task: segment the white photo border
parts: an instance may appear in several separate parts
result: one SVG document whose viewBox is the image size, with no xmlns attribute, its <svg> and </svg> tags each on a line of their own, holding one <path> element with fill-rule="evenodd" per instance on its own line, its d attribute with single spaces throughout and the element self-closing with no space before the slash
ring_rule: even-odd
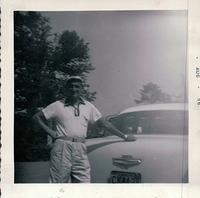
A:
<svg viewBox="0 0 200 198">
<path fill-rule="evenodd" d="M 109 2 L 105 0 L 100 1 L 80 0 L 62 0 L 58 1 L 50 0 L 43 0 L 39 1 L 33 0 L 2 0 L 1 5 L 2 28 L 1 49 L 2 62 L 1 65 L 2 70 L 1 81 L 1 118 L 2 116 L 1 139 L 2 146 L 1 151 L 1 186 L 2 198 L 30 198 L 34 197 L 43 198 L 54 198 L 75 197 L 100 198 L 109 196 L 116 198 L 126 197 L 143 198 L 195 198 L 199 197 L 200 191 L 200 156 L 198 152 L 200 151 L 200 125 L 198 121 L 200 118 L 200 105 L 197 105 L 197 99 L 200 98 L 200 80 L 196 76 L 196 68 L 200 66 L 200 13 L 198 9 L 200 4 L 199 0 L 122 0 L 110 0 Z M 14 184 L 14 158 L 13 154 L 14 146 L 13 142 L 14 110 L 14 71 L 13 30 L 13 12 L 18 10 L 31 11 L 45 11 L 94 10 L 188 10 L 188 63 L 189 95 L 189 184 L 136 184 L 132 185 L 118 184 L 116 185 L 98 184 Z"/>
</svg>

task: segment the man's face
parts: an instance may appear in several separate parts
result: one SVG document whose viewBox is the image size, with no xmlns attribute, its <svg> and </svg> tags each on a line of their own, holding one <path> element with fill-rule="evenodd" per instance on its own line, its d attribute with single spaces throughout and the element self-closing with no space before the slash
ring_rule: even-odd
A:
<svg viewBox="0 0 200 198">
<path fill-rule="evenodd" d="M 67 87 L 68 89 L 69 97 L 71 97 L 75 99 L 78 99 L 81 95 L 83 88 L 82 83 L 78 81 L 73 81 L 69 83 Z"/>
</svg>

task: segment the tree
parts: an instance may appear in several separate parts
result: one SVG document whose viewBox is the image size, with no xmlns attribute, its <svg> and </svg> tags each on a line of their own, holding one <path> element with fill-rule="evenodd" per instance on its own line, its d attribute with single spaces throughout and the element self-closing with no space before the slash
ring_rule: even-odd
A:
<svg viewBox="0 0 200 198">
<path fill-rule="evenodd" d="M 168 94 L 163 92 L 159 86 L 151 82 L 145 85 L 144 84 L 142 89 L 140 89 L 140 97 L 139 99 L 135 99 L 135 102 L 138 104 L 142 103 L 146 104 L 151 103 L 149 104 L 155 103 L 172 102 L 171 96 Z"/>
<path fill-rule="evenodd" d="M 65 81 L 68 77 L 73 75 L 77 75 L 81 76 L 84 80 L 84 86 L 85 90 L 83 95 L 87 100 L 92 101 L 96 98 L 95 97 L 96 92 L 90 92 L 89 90 L 89 86 L 86 82 L 86 78 L 88 73 L 94 69 L 89 59 L 89 44 L 85 42 L 84 41 L 83 39 L 79 37 L 75 31 L 71 31 L 65 30 L 61 35 L 57 35 L 57 41 L 55 44 L 53 53 L 51 59 L 50 63 L 49 63 L 51 70 L 56 78 L 59 85 L 59 93 L 62 97 L 62 87 L 64 86 L 65 82 Z"/>
<path fill-rule="evenodd" d="M 65 31 L 60 35 L 52 35 L 48 19 L 44 17 L 38 12 L 14 12 L 14 46 L 15 68 L 15 111 L 18 112 L 23 111 L 32 114 L 36 111 L 38 107 L 42 107 L 47 105 L 58 98 L 63 97 L 62 88 L 64 85 L 66 78 L 72 75 L 80 75 L 84 80 L 84 89 L 85 87 L 84 97 L 91 101 L 95 99 L 95 92 L 89 92 L 89 86 L 86 82 L 87 73 L 94 69 L 91 64 L 89 58 L 89 50 L 88 43 L 85 43 L 83 39 L 79 37 L 75 31 Z"/>
<path fill-rule="evenodd" d="M 24 12 L 18 11 L 14 13 L 14 57 L 15 91 L 15 122 L 14 126 L 15 132 L 14 136 L 15 148 L 15 160 L 25 160 L 26 156 L 26 151 L 30 149 L 28 145 L 33 143 L 41 144 L 45 142 L 46 138 L 45 133 L 37 134 L 41 131 L 36 132 L 32 130 L 31 119 L 32 116 L 40 105 L 41 101 L 43 101 L 41 98 L 41 83 L 43 80 L 45 73 L 45 69 L 51 48 L 51 42 L 48 38 L 51 36 L 49 23 L 47 18 L 41 16 L 41 14 L 37 12 Z M 29 152 L 27 158 L 31 158 L 30 155 L 34 156 Z"/>
<path fill-rule="evenodd" d="M 38 100 L 40 97 L 40 84 L 43 78 L 44 68 L 48 59 L 50 47 L 50 43 L 49 38 L 51 29 L 49 25 L 48 19 L 43 17 L 39 13 L 35 12 L 14 12 L 14 48 L 15 82 L 15 107 L 16 112 L 20 111 L 24 111 L 28 112 L 36 108 L 38 104 Z"/>
<path fill-rule="evenodd" d="M 41 132 L 41 129 L 33 130 L 33 126 L 31 123 L 31 118 L 38 109 L 47 105 L 59 98 L 63 97 L 65 95 L 62 91 L 66 78 L 72 75 L 79 75 L 83 77 L 84 81 L 84 97 L 90 101 L 95 99 L 95 92 L 89 92 L 89 86 L 86 82 L 87 74 L 94 69 L 91 64 L 89 58 L 89 44 L 79 37 L 75 31 L 65 31 L 60 35 L 51 33 L 51 27 L 48 19 L 44 17 L 38 12 L 28 12 L 16 11 L 14 14 L 14 61 L 15 83 L 15 138 L 15 156 L 16 160 L 41 160 L 47 159 L 48 154 L 44 151 L 38 150 L 39 146 L 46 143 L 46 134 Z M 34 150 L 29 152 L 35 145 L 37 146 Z M 40 155 L 33 155 L 34 152 L 38 153 Z M 28 157 L 25 153 L 28 152 Z"/>
</svg>

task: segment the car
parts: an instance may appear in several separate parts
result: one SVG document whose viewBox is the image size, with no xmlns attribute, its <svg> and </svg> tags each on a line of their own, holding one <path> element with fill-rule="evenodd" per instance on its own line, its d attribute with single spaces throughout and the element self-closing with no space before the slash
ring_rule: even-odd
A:
<svg viewBox="0 0 200 198">
<path fill-rule="evenodd" d="M 125 134 L 132 134 L 136 137 L 136 141 L 127 142 L 122 139 L 111 134 L 105 130 L 100 130 L 100 133 L 94 137 L 87 140 L 88 155 L 91 166 L 91 182 L 94 183 L 188 183 L 188 113 L 187 104 L 183 103 L 166 103 L 162 104 L 155 104 L 139 105 L 128 108 L 116 115 L 110 116 L 107 119 L 122 132 Z"/>
</svg>

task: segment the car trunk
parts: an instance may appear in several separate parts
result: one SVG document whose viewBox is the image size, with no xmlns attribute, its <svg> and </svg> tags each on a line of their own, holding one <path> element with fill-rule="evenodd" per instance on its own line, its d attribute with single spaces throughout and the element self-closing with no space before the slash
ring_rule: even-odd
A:
<svg viewBox="0 0 200 198">
<path fill-rule="evenodd" d="M 171 135 L 136 135 L 137 139 L 135 142 L 126 142 L 117 138 L 113 136 L 88 140 L 87 144 L 88 146 L 89 158 L 91 165 L 91 176 L 92 182 L 97 183 L 105 183 L 111 181 L 110 179 L 111 171 L 116 171 L 141 174 L 141 180 L 136 182 L 149 183 L 174 183 L 187 182 L 187 136 Z M 116 182 L 124 183 L 122 182 L 127 182 L 127 180 L 120 179 Z M 132 162 L 136 162 L 135 166 Z"/>
</svg>

